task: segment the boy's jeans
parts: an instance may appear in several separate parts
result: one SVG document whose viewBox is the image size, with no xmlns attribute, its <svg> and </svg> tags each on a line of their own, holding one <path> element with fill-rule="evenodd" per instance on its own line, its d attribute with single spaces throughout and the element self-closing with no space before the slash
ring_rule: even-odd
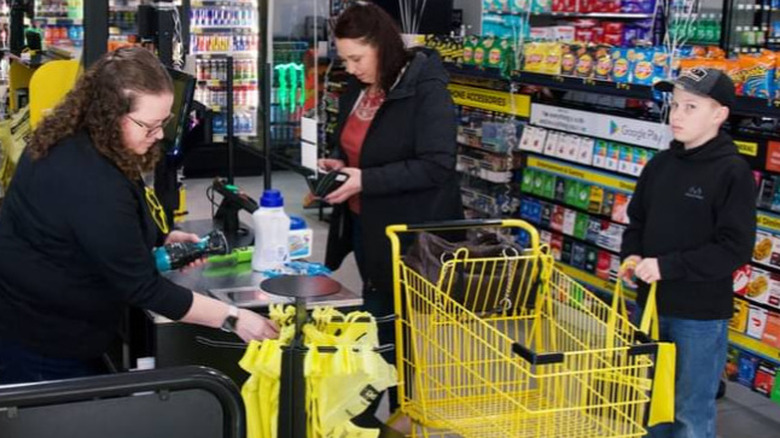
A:
<svg viewBox="0 0 780 438">
<path fill-rule="evenodd" d="M 671 424 L 663 424 L 652 428 L 647 436 L 654 438 L 668 437 L 679 438 L 715 438 L 716 397 L 721 375 L 725 366 L 727 351 L 727 340 L 728 320 L 709 320 L 705 321 L 665 317 L 661 316 L 660 335 L 662 340 L 676 343 L 677 353 L 675 401 L 675 422 Z"/>
</svg>

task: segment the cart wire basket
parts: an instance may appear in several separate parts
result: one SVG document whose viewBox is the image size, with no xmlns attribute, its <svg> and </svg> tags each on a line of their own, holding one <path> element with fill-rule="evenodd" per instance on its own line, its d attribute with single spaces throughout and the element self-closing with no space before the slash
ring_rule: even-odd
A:
<svg viewBox="0 0 780 438">
<path fill-rule="evenodd" d="M 556 268 L 548 247 L 540 245 L 538 232 L 522 220 L 491 220 L 487 221 L 459 221 L 420 225 L 392 225 L 386 229 L 392 246 L 396 323 L 396 342 L 400 409 L 421 428 L 420 437 L 453 436 L 488 438 L 555 437 L 643 437 L 652 384 L 656 345 L 626 319 L 614 304 L 610 306 Z M 530 244 L 521 251 L 507 252 L 498 257 L 471 258 L 464 247 L 445 258 L 436 283 L 407 266 L 401 256 L 399 233 L 465 230 L 486 227 L 528 232 Z M 429 434 L 426 429 L 451 432 Z"/>
</svg>

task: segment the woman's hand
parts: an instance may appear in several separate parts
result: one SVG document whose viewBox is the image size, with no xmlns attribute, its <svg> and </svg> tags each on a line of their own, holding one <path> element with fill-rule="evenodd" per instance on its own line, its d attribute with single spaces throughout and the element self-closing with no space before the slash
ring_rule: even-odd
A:
<svg viewBox="0 0 780 438">
<path fill-rule="evenodd" d="M 345 167 L 345 163 L 343 160 L 335 159 L 326 159 L 319 159 L 317 163 L 317 167 L 327 172 L 340 170 Z"/>
<path fill-rule="evenodd" d="M 165 240 L 165 244 L 189 242 L 197 243 L 201 239 L 198 235 L 191 233 L 184 232 L 179 230 L 172 230 L 168 235 Z"/>
<path fill-rule="evenodd" d="M 253 340 L 276 339 L 279 335 L 279 330 L 276 324 L 272 321 L 252 311 L 243 308 L 239 310 L 235 333 L 246 342 Z"/>
<path fill-rule="evenodd" d="M 361 192 L 362 191 L 361 170 L 357 168 L 345 167 L 340 169 L 341 172 L 348 175 L 349 177 L 346 182 L 337 189 L 326 196 L 325 201 L 331 204 L 340 204 L 346 201 L 351 197 Z"/>
<path fill-rule="evenodd" d="M 168 235 L 165 240 L 165 245 L 176 243 L 196 243 L 200 241 L 200 237 L 196 234 L 184 232 L 179 230 L 172 230 Z M 195 261 L 180 269 L 182 272 L 192 268 L 198 267 L 204 265 L 206 262 L 204 258 L 202 258 Z"/>
<path fill-rule="evenodd" d="M 660 270 L 657 258 L 645 258 L 638 264 L 635 270 L 635 274 L 638 278 L 647 283 L 653 283 L 661 280 Z"/>
</svg>

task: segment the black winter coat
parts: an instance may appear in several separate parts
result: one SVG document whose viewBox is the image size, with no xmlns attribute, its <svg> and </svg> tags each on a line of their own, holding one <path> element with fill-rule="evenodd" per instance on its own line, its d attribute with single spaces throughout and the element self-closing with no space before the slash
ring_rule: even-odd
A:
<svg viewBox="0 0 780 438">
<path fill-rule="evenodd" d="M 630 223 L 623 237 L 621 256 L 657 257 L 661 276 L 657 291 L 658 310 L 661 315 L 698 320 L 729 319 L 733 312 L 733 293 L 732 272 L 750 261 L 756 230 L 755 183 L 749 165 L 739 154 L 733 140 L 723 132 L 716 138 L 695 149 L 687 150 L 678 142 L 673 142 L 669 150 L 661 152 L 648 163 L 640 177 L 628 210 Z M 647 285 L 640 284 L 639 299 L 641 306 L 646 301 Z"/>
<path fill-rule="evenodd" d="M 362 190 L 360 194 L 362 239 L 366 262 L 364 293 L 367 299 L 375 299 L 387 303 L 387 311 L 392 311 L 392 277 L 390 243 L 384 230 L 390 224 L 407 224 L 449 219 L 459 219 L 463 216 L 458 177 L 456 170 L 456 129 L 454 105 L 447 87 L 448 76 L 437 53 L 429 50 L 415 51 L 400 81 L 391 89 L 370 126 L 363 145 L 359 161 L 362 172 Z M 334 207 L 327 245 L 326 266 L 336 270 L 352 249 L 351 216 L 345 203 Z M 337 158 L 345 157 L 340 142 L 343 127 L 363 87 L 357 80 L 351 80 L 339 103 L 338 127 L 335 134 Z"/>
</svg>

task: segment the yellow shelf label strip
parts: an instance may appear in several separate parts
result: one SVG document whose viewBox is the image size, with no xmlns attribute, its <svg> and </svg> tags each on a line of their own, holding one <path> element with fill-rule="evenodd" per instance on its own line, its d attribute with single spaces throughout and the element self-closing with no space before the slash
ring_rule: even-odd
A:
<svg viewBox="0 0 780 438">
<path fill-rule="evenodd" d="M 525 95 L 515 94 L 456 84 L 450 84 L 448 87 L 455 103 L 460 105 L 488 110 L 526 118 L 530 116 L 531 106 L 531 100 L 529 96 Z"/>
<path fill-rule="evenodd" d="M 552 173 L 567 178 L 573 178 L 623 192 L 634 192 L 636 184 L 633 180 L 626 179 L 600 172 L 592 171 L 582 167 L 562 162 L 534 156 L 529 156 L 527 162 L 528 167 Z"/>
<path fill-rule="evenodd" d="M 780 350 L 764 343 L 759 340 L 753 338 L 741 333 L 729 329 L 729 338 L 732 343 L 733 344 L 740 348 L 759 355 L 771 360 L 776 363 L 780 363 Z"/>
<path fill-rule="evenodd" d="M 761 211 L 757 215 L 757 227 L 775 233 L 780 234 L 780 217 Z"/>
</svg>

